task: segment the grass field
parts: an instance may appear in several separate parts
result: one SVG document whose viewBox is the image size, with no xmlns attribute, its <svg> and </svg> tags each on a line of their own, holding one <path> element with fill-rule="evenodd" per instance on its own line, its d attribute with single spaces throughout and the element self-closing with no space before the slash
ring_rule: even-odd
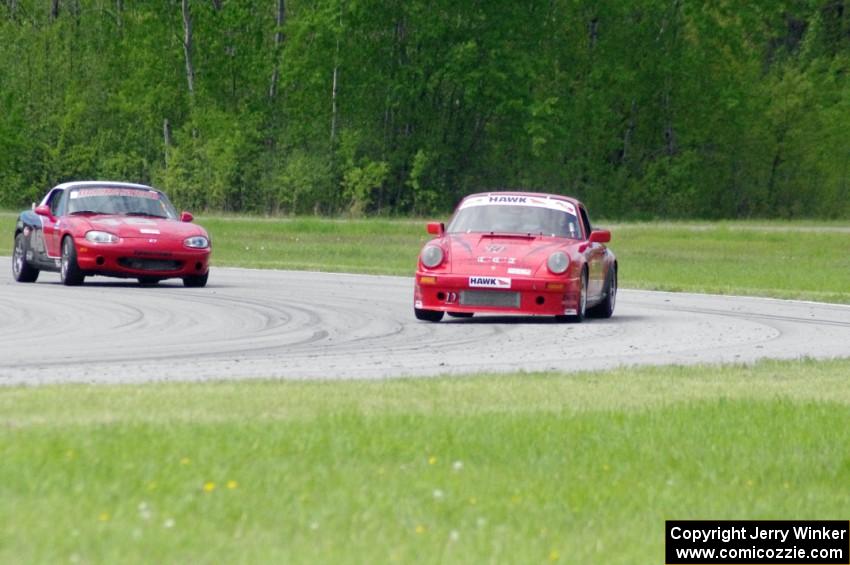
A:
<svg viewBox="0 0 850 565">
<path fill-rule="evenodd" d="M 695 223 L 638 223 L 610 224 L 613 234 L 611 246 L 620 261 L 621 286 L 628 288 L 754 295 L 850 303 L 850 225 L 831 223 L 820 225 L 813 222 L 699 222 Z M 425 233 L 424 220 L 279 218 L 275 219 L 211 216 L 198 219 L 211 233 L 214 244 L 213 263 L 222 266 L 351 272 L 410 276 L 414 270 L 419 249 L 430 237 Z M 6 226 L 5 233 L 13 233 L 14 213 L 0 213 L 0 225 Z M 0 240 L 0 255 L 11 254 L 12 235 Z"/>
<path fill-rule="evenodd" d="M 143 386 L 68 386 L 0 390 L 0 562 L 383 563 L 662 563 L 664 519 L 847 519 L 850 476 L 850 361 L 805 363 L 765 362 L 752 367 L 649 368 L 574 375 L 525 375 L 377 382 L 317 383 L 256 382 Z"/>
<path fill-rule="evenodd" d="M 725 222 L 721 223 L 639 223 L 613 224 L 612 248 L 620 259 L 621 285 L 628 288 L 754 295 L 850 303 L 850 226 L 837 224 L 820 226 L 807 222 Z M 424 220 L 337 220 L 306 218 L 257 221 L 235 218 L 210 217 L 201 220 L 214 236 L 215 264 L 250 267 L 321 270 L 402 275 L 410 275 L 415 268 L 417 253 L 429 236 L 425 233 Z"/>
<path fill-rule="evenodd" d="M 847 519 L 850 475 L 850 361 L 802 361 L 745 366 L 648 368 L 581 374 L 525 374 L 447 379 L 308 383 L 266 382 L 0 388 L 0 562 L 89 563 L 135 562 L 460 563 L 662 563 L 664 519 Z M 850 232 L 837 224 L 732 222 L 612 225 L 623 287 L 780 296 L 850 303 Z M 424 221 L 396 220 L 257 219 L 209 217 L 199 219 L 213 233 L 215 265 L 324 270 L 410 275 L 425 234 Z M 0 223 L 11 232 L 14 215 L 0 213 Z M 0 256 L 11 251 L 11 237 L 0 240 Z"/>
</svg>

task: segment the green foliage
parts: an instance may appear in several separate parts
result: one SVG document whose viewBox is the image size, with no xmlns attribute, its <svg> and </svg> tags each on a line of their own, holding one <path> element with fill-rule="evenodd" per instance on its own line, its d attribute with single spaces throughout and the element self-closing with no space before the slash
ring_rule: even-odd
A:
<svg viewBox="0 0 850 565">
<path fill-rule="evenodd" d="M 38 0 L 15 0 L 0 9 L 0 205 L 20 206 L 60 180 L 103 177 L 159 183 L 184 207 L 240 211 L 348 214 L 445 212 L 471 191 L 512 187 L 568 193 L 582 198 L 595 211 L 610 217 L 846 217 L 850 212 L 850 159 L 846 139 L 850 126 L 850 45 L 846 2 L 827 0 L 770 0 L 699 3 L 652 0 L 639 3 L 588 0 L 520 3 L 474 3 L 407 1 L 288 0 L 283 26 L 276 26 L 276 3 L 260 0 L 190 3 L 194 91 L 188 89 L 181 3 L 59 2 L 56 16 Z"/>
<path fill-rule="evenodd" d="M 373 202 L 373 193 L 382 186 L 386 179 L 390 168 L 386 162 L 375 162 L 367 160 L 363 165 L 350 168 L 345 172 L 342 185 L 344 190 L 344 195 L 350 200 L 349 211 L 355 217 L 361 216 Z"/>
<path fill-rule="evenodd" d="M 294 214 L 317 213 L 327 209 L 326 204 L 330 201 L 334 180 L 328 159 L 323 156 L 307 152 L 300 149 L 295 149 L 284 157 L 281 169 L 271 181 L 277 188 L 275 203 L 269 208 Z"/>
<path fill-rule="evenodd" d="M 411 188 L 412 194 L 412 209 L 414 214 L 423 214 L 434 208 L 437 200 L 438 192 L 438 180 L 434 178 L 434 173 L 432 161 L 424 150 L 419 149 L 414 156 L 407 185 Z"/>
</svg>

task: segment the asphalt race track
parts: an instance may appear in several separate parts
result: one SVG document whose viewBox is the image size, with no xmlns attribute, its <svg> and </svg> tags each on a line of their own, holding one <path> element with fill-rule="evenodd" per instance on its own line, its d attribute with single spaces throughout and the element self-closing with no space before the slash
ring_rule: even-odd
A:
<svg viewBox="0 0 850 565">
<path fill-rule="evenodd" d="M 0 258 L 0 384 L 36 384 L 66 382 L 126 382 L 255 378 L 381 378 L 393 376 L 454 374 L 482 372 L 597 369 L 636 364 L 683 364 L 717 362 L 748 362 L 761 358 L 837 357 L 850 355 L 850 306 L 751 298 L 621 290 L 613 319 L 588 321 L 582 324 L 563 324 L 547 318 L 477 316 L 470 319 L 446 318 L 439 324 L 416 321 L 412 311 L 412 278 L 215 268 L 205 289 L 185 289 L 179 280 L 166 281 L 155 287 L 140 287 L 135 281 L 94 277 L 81 287 L 62 287 L 56 273 L 43 273 L 36 284 L 14 283 L 8 256 Z"/>
</svg>

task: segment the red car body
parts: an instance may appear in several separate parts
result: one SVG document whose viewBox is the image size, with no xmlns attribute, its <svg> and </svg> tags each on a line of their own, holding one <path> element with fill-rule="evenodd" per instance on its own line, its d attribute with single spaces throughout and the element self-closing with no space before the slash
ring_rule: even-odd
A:
<svg viewBox="0 0 850 565">
<path fill-rule="evenodd" d="M 437 237 L 424 246 L 419 258 L 414 290 L 414 313 L 418 319 L 437 322 L 446 314 L 466 318 L 476 313 L 542 315 L 580 322 L 586 315 L 607 318 L 613 314 L 617 290 L 617 258 L 606 245 L 611 236 L 608 230 L 593 230 L 583 204 L 575 199 L 558 195 L 524 192 L 490 192 L 471 195 L 461 200 L 447 228 L 441 223 L 428 223 L 428 232 Z"/>
<path fill-rule="evenodd" d="M 203 227 L 191 223 L 192 215 L 186 212 L 178 215 L 164 193 L 146 185 L 103 181 L 87 181 L 61 184 L 51 189 L 38 206 L 21 214 L 16 225 L 13 258 L 13 274 L 18 282 L 35 282 L 40 271 L 58 271 L 62 282 L 67 285 L 81 284 L 88 275 L 101 275 L 137 279 L 144 284 L 153 284 L 167 278 L 181 278 L 186 286 L 198 287 L 206 285 L 209 269 L 210 239 Z"/>
</svg>

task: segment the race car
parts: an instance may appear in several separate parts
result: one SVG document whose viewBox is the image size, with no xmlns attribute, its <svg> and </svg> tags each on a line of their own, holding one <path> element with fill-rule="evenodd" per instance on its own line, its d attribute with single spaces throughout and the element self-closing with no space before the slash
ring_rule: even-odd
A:
<svg viewBox="0 0 850 565">
<path fill-rule="evenodd" d="M 455 317 L 468 317 L 478 313 L 556 316 L 559 320 L 582 322 L 586 316 L 609 318 L 614 312 L 618 284 L 616 255 L 604 244 L 610 241 L 611 231 L 592 228 L 588 215 L 582 203 L 573 198 L 552 194 L 525 192 L 489 192 L 469 195 L 461 201 L 447 227 L 443 223 L 429 222 L 426 231 L 436 237 L 424 245 L 419 256 L 414 288 L 414 315 L 419 320 L 439 322 L 446 313 Z"/>
<path fill-rule="evenodd" d="M 62 283 L 69 286 L 82 284 L 87 276 L 96 275 L 138 279 L 140 284 L 151 285 L 168 278 L 181 278 L 186 287 L 204 287 L 208 280 L 211 245 L 209 236 L 204 228 L 191 223 L 194 217 L 188 212 L 178 213 L 163 192 L 146 185 L 103 181 L 86 181 L 59 184 L 50 190 L 37 206 L 19 215 L 15 229 L 12 266 L 14 278 L 19 282 L 35 282 L 41 271 L 58 271 Z"/>
</svg>

